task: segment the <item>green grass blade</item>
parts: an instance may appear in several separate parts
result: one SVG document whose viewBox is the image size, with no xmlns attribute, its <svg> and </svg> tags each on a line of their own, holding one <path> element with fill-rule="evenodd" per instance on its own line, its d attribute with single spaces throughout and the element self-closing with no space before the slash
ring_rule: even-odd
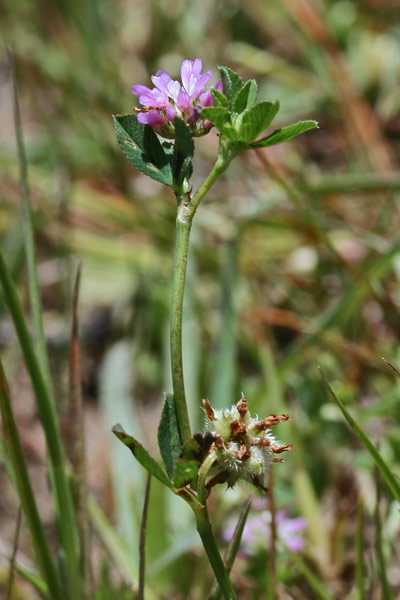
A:
<svg viewBox="0 0 400 600">
<path fill-rule="evenodd" d="M 316 320 L 315 327 L 315 331 L 311 333 L 306 333 L 299 337 L 286 352 L 285 356 L 279 364 L 279 372 L 283 379 L 289 371 L 293 369 L 303 360 L 305 347 L 312 347 L 313 343 L 318 339 L 319 332 L 324 331 L 330 328 L 357 309 L 366 294 L 366 289 L 355 282 L 331 309 L 330 307 Z M 362 271 L 363 277 L 368 280 L 371 285 L 375 285 L 379 280 L 383 276 L 393 267 L 393 258 L 400 253 L 400 238 L 396 238 L 388 251 L 377 259 L 366 269 Z"/>
<path fill-rule="evenodd" d="M 146 551 L 145 547 L 146 537 L 146 531 L 148 512 L 150 494 L 151 480 L 151 475 L 152 474 L 148 473 L 147 478 L 144 502 L 142 517 L 140 534 L 139 551 L 139 577 L 138 600 L 144 600 L 145 588 L 145 575 Z"/>
<path fill-rule="evenodd" d="M 236 365 L 237 349 L 237 316 L 234 304 L 235 291 L 237 274 L 237 263 L 238 241 L 237 236 L 227 245 L 225 263 L 222 267 L 222 275 L 221 279 L 222 289 L 222 296 L 221 300 L 222 314 L 220 329 L 218 333 L 218 347 L 214 370 L 210 397 L 212 403 L 215 408 L 222 408 L 230 406 L 233 402 L 237 373 Z"/>
<path fill-rule="evenodd" d="M 364 525 L 364 504 L 361 496 L 358 501 L 357 514 L 356 548 L 356 580 L 359 600 L 366 600 L 364 565 L 364 537 L 363 533 Z"/>
<path fill-rule="evenodd" d="M 297 555 L 292 554 L 292 558 L 293 558 L 299 570 L 307 581 L 310 586 L 320 600 L 333 600 L 333 597 L 327 592 L 323 583 L 317 578 L 313 572 L 304 561 L 304 560 Z"/>
<path fill-rule="evenodd" d="M 10 457 L 8 453 L 4 443 L 2 439 L 0 437 L 0 456 L 3 462 L 8 475 L 14 486 L 15 488 L 16 486 L 15 475 L 13 469 Z"/>
<path fill-rule="evenodd" d="M 100 369 L 99 390 L 100 409 L 102 420 L 107 431 L 111 429 L 116 420 L 124 423 L 129 431 L 140 441 L 143 434 L 135 409 L 135 403 L 132 399 L 135 377 L 135 354 L 131 343 L 127 341 L 119 341 L 108 349 Z M 140 520 L 139 509 L 133 510 L 132 506 L 139 507 L 144 493 L 144 484 L 145 472 L 139 462 L 132 460 L 131 456 L 117 439 L 111 436 L 109 454 L 111 473 L 111 482 L 112 494 L 115 507 L 115 526 L 118 533 L 121 537 L 134 564 L 138 564 L 139 556 L 137 541 L 139 537 Z"/>
<path fill-rule="evenodd" d="M 17 521 L 15 533 L 14 538 L 12 554 L 10 559 L 10 563 L 9 576 L 7 590 L 7 600 L 11 600 L 13 593 L 13 588 L 15 569 L 15 562 L 16 556 L 18 549 L 19 540 L 22 517 L 22 506 L 20 505 L 18 509 L 17 517 Z"/>
<path fill-rule="evenodd" d="M 11 52 L 8 51 L 9 66 L 11 72 L 13 91 L 13 109 L 16 141 L 18 152 L 18 157 L 20 168 L 20 177 L 22 193 L 22 205 L 23 209 L 22 214 L 23 235 L 28 275 L 29 293 L 32 315 L 32 319 L 35 336 L 35 344 L 38 355 L 39 361 L 49 389 L 52 387 L 48 354 L 42 318 L 42 306 L 36 266 L 36 257 L 29 188 L 27 163 L 24 145 L 18 95 L 15 74 Z M 52 401 L 54 402 L 53 396 L 51 396 Z"/>
<path fill-rule="evenodd" d="M 380 505 L 381 487 L 378 473 L 376 471 L 376 486 L 377 492 L 376 505 L 374 515 L 376 534 L 376 550 L 379 574 L 381 583 L 382 595 L 382 600 L 394 600 L 394 596 L 387 577 L 387 571 L 385 557 L 383 549 L 382 526 L 380 512 Z"/>
<path fill-rule="evenodd" d="M 34 573 L 22 565 L 16 563 L 16 569 L 20 575 L 22 575 L 39 593 L 43 597 L 48 598 L 49 594 L 47 584 L 35 573 Z"/>
<path fill-rule="evenodd" d="M 0 363 L 0 409 L 4 431 L 19 497 L 24 513 L 32 538 L 35 554 L 39 569 L 48 586 L 52 600 L 63 600 L 61 584 L 43 526 L 37 508 L 26 465 L 18 432 L 12 410 L 8 387 L 1 360 Z"/>
<path fill-rule="evenodd" d="M 75 517 L 70 489 L 67 476 L 64 451 L 60 435 L 57 416 L 51 398 L 49 389 L 47 385 L 29 333 L 17 292 L 10 276 L 2 254 L 0 251 L 0 279 L 3 289 L 6 302 L 11 314 L 23 354 L 26 365 L 30 375 L 38 407 L 40 419 L 44 430 L 50 462 L 50 477 L 53 488 L 58 530 L 62 547 L 65 553 L 68 575 L 68 582 L 73 600 L 78 600 L 80 596 L 80 585 L 78 569 L 78 537 Z"/>
<path fill-rule="evenodd" d="M 400 484 L 392 473 L 387 464 L 383 459 L 375 447 L 361 428 L 346 408 L 333 391 L 322 371 L 320 367 L 318 368 L 332 398 L 340 409 L 348 424 L 368 451 L 382 474 L 382 475 L 397 501 L 400 502 Z"/>
<path fill-rule="evenodd" d="M 2 245 L 4 253 L 12 275 L 14 276 L 18 271 L 23 260 L 23 236 L 21 228 L 20 218 L 14 218 L 13 223 L 9 225 L 7 232 L 2 237 Z M 4 309 L 4 297 L 2 288 L 0 286 L 0 313 L 2 313 Z"/>
<path fill-rule="evenodd" d="M 125 579 L 130 582 L 133 589 L 137 589 L 138 585 L 138 569 L 136 565 L 131 559 L 130 555 L 122 539 L 116 533 L 101 509 L 93 497 L 89 497 L 88 502 L 88 511 L 93 524 L 96 531 L 115 564 Z"/>
<path fill-rule="evenodd" d="M 78 331 L 78 304 L 81 270 L 79 265 L 76 276 L 73 297 L 72 320 L 69 355 L 69 400 L 68 415 L 71 426 L 71 435 L 69 453 L 75 481 L 74 501 L 79 539 L 79 553 L 80 569 L 84 590 L 84 596 L 87 600 L 93 597 L 91 576 L 89 538 L 87 508 L 87 483 L 85 449 L 82 386 L 81 352 Z"/>
</svg>

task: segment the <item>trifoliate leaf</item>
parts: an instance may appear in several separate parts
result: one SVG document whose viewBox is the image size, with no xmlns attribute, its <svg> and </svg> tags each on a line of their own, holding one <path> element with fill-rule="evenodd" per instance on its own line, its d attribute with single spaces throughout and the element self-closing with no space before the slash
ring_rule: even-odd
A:
<svg viewBox="0 0 400 600">
<path fill-rule="evenodd" d="M 314 128 L 318 128 L 318 123 L 313 120 L 308 120 L 306 121 L 301 121 L 295 124 L 276 130 L 270 135 L 248 145 L 252 148 L 260 148 L 274 145 L 289 141 L 302 133 Z"/>
<path fill-rule="evenodd" d="M 146 175 L 166 185 L 171 186 L 173 181 L 171 165 L 163 147 L 151 127 L 138 122 L 136 115 L 132 114 L 126 115 L 117 115 L 113 117 L 118 141 L 124 153 L 129 161 L 139 170 Z"/>
</svg>

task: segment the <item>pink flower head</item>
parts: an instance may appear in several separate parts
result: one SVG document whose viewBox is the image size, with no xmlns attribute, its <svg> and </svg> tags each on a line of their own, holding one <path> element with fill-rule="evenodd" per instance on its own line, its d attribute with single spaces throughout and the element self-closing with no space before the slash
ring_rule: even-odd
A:
<svg viewBox="0 0 400 600">
<path fill-rule="evenodd" d="M 172 79 L 170 75 L 164 70 L 160 70 L 150 78 L 155 87 L 151 89 L 141 84 L 135 84 L 132 88 L 132 93 L 137 96 L 143 108 L 137 109 L 139 122 L 149 125 L 164 137 L 174 138 L 174 127 L 173 123 L 175 115 L 184 120 L 190 127 L 193 136 L 200 136 L 208 132 L 212 125 L 209 121 L 201 118 L 200 113 L 201 109 L 207 106 L 213 106 L 214 102 L 210 89 L 205 88 L 212 75 L 211 71 L 202 74 L 202 60 L 197 58 L 193 61 L 185 58 L 181 66 L 181 82 Z M 222 84 L 220 79 L 214 88 L 222 91 Z"/>
<path fill-rule="evenodd" d="M 257 498 L 252 507 L 256 510 L 255 514 L 249 516 L 246 522 L 242 537 L 242 550 L 244 554 L 250 555 L 262 550 L 268 550 L 271 542 L 271 514 L 266 506 L 264 502 L 257 507 Z M 277 511 L 276 516 L 276 523 L 278 543 L 280 547 L 286 548 L 292 552 L 297 553 L 301 551 L 305 545 L 304 533 L 307 526 L 306 520 L 302 517 L 291 518 L 286 511 Z M 223 534 L 224 538 L 229 542 L 232 537 L 237 522 L 231 522 Z"/>
</svg>

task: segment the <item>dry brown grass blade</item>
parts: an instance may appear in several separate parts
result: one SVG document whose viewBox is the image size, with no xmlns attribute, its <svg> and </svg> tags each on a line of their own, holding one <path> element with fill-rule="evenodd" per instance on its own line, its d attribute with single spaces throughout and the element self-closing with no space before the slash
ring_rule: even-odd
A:
<svg viewBox="0 0 400 600">
<path fill-rule="evenodd" d="M 291 16 L 310 39 L 322 49 L 330 72 L 338 90 L 342 114 L 349 136 L 350 143 L 354 143 L 363 149 L 372 167 L 381 172 L 394 171 L 395 160 L 393 154 L 382 133 L 377 116 L 365 100 L 358 95 L 341 50 L 325 23 L 322 4 L 318 3 L 318 10 L 310 0 L 284 0 L 284 4 Z"/>
<path fill-rule="evenodd" d="M 380 361 L 380 357 L 378 353 L 372 349 L 360 344 L 345 339 L 337 333 L 333 333 L 325 330 L 319 330 L 310 322 L 300 317 L 293 312 L 283 309 L 273 307 L 257 306 L 253 306 L 245 311 L 242 316 L 245 322 L 249 324 L 253 329 L 253 338 L 261 340 L 265 339 L 265 334 L 259 324 L 272 325 L 278 327 L 284 327 L 305 335 L 315 336 L 333 349 L 346 353 L 351 358 L 355 358 L 373 366 L 379 367 Z"/>
<path fill-rule="evenodd" d="M 395 372 L 398 377 L 400 377 L 400 372 L 397 368 L 384 358 L 381 359 L 385 362 L 385 364 L 388 366 Z"/>
<path fill-rule="evenodd" d="M 302 196 L 293 188 L 287 183 L 286 178 L 281 176 L 277 167 L 270 162 L 262 149 L 256 149 L 255 153 L 262 166 L 273 179 L 284 189 L 317 240 L 321 240 L 329 250 L 335 260 L 346 269 L 357 283 L 365 288 L 366 292 L 380 305 L 385 315 L 386 319 L 395 332 L 399 329 L 399 317 L 397 308 L 394 302 L 388 294 L 378 293 L 363 274 L 358 270 L 354 266 L 351 262 L 345 259 L 332 243 L 328 235 L 322 227 L 316 222 L 312 213 L 304 202 Z"/>
<path fill-rule="evenodd" d="M 81 275 L 81 266 L 79 265 L 75 281 L 73 298 L 72 321 L 69 357 L 69 404 L 66 422 L 67 426 L 67 450 L 73 469 L 75 480 L 74 501 L 77 518 L 80 546 L 80 567 L 84 584 L 84 592 L 87 599 L 92 598 L 90 566 L 89 532 L 88 528 L 87 497 L 86 462 L 85 453 L 84 424 L 82 389 L 82 377 L 81 354 L 79 339 L 78 307 L 79 291 Z"/>
</svg>

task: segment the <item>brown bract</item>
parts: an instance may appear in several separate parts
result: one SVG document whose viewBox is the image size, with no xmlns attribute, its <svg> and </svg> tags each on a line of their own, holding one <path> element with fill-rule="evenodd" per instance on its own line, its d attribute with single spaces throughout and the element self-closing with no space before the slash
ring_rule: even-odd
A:
<svg viewBox="0 0 400 600">
<path fill-rule="evenodd" d="M 236 406 L 241 417 L 243 418 L 247 412 L 248 410 L 247 400 L 243 395 L 242 398 L 237 402 Z"/>
<path fill-rule="evenodd" d="M 240 442 L 240 446 L 238 451 L 236 451 L 236 455 L 238 459 L 239 460 L 243 461 L 247 459 L 251 456 L 251 452 L 244 442 Z"/>
<path fill-rule="evenodd" d="M 255 425 L 255 429 L 258 431 L 264 431 L 274 425 L 276 425 L 281 422 L 287 421 L 289 419 L 289 415 L 287 414 L 283 414 L 279 416 L 275 414 L 271 414 L 270 416 L 261 421 Z"/>
<path fill-rule="evenodd" d="M 211 421 L 215 421 L 216 419 L 214 411 L 207 399 L 203 399 L 202 402 L 208 418 Z"/>
<path fill-rule="evenodd" d="M 247 426 L 245 424 L 241 423 L 240 424 L 238 420 L 234 420 L 231 424 L 231 431 L 233 436 L 238 436 L 244 434 L 246 434 L 247 430 Z"/>
</svg>

